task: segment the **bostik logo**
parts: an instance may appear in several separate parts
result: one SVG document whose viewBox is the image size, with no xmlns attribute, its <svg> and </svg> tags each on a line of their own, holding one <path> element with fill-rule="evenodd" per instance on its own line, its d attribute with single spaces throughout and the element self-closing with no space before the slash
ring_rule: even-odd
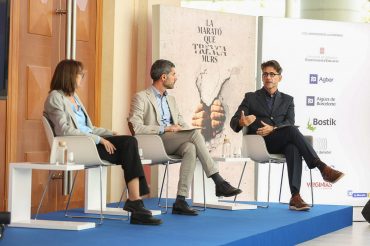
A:
<svg viewBox="0 0 370 246">
<path fill-rule="evenodd" d="M 307 96 L 306 99 L 306 105 L 309 106 L 315 106 L 315 97 L 313 96 Z"/>
<path fill-rule="evenodd" d="M 330 127 L 336 126 L 336 119 L 332 118 L 321 119 L 315 118 L 313 118 L 312 122 L 311 120 L 309 117 L 306 128 L 312 132 L 316 130 L 317 126 L 321 126 Z"/>
<path fill-rule="evenodd" d="M 306 128 L 311 131 L 314 132 L 316 129 L 316 127 L 314 127 L 310 119 L 309 119 L 307 123 L 307 124 Z"/>
<path fill-rule="evenodd" d="M 312 120 L 314 126 L 336 126 L 336 120 L 332 118 L 328 118 L 324 119 L 313 118 L 313 122 Z"/>
</svg>

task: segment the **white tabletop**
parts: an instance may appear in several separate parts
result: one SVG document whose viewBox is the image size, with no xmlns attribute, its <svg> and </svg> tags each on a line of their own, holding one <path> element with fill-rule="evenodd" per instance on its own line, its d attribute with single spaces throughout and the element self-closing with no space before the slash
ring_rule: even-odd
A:
<svg viewBox="0 0 370 246">
<path fill-rule="evenodd" d="M 84 169 L 84 165 L 76 164 L 62 165 L 58 165 L 47 163 L 37 163 L 25 162 L 23 163 L 12 163 L 10 164 L 10 168 L 23 169 L 28 169 L 47 170 L 52 170 L 67 171 L 80 170 Z"/>
<path fill-rule="evenodd" d="M 10 163 L 10 167 L 12 168 L 23 169 L 27 169 L 46 170 L 67 171 L 79 170 L 83 170 L 85 167 L 85 165 L 79 164 L 70 164 L 66 165 L 62 164 L 57 165 L 48 163 L 39 163 L 25 162 L 21 163 L 19 162 L 17 163 Z M 143 165 L 151 164 L 152 162 L 151 160 L 143 159 L 141 161 Z"/>
<path fill-rule="evenodd" d="M 222 162 L 243 162 L 250 161 L 250 159 L 249 158 L 241 157 L 213 157 L 214 162 L 215 161 Z"/>
<path fill-rule="evenodd" d="M 141 162 L 143 165 L 152 164 L 152 161 L 147 159 L 141 159 Z"/>
</svg>

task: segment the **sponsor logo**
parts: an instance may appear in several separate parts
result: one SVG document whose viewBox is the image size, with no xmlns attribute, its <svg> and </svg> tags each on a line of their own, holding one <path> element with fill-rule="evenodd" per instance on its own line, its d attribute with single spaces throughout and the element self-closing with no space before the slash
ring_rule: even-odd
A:
<svg viewBox="0 0 370 246">
<path fill-rule="evenodd" d="M 355 198 L 365 198 L 370 197 L 370 193 L 362 192 L 353 192 L 352 190 L 348 190 L 347 192 L 347 196 Z"/>
<path fill-rule="evenodd" d="M 353 192 L 352 197 L 357 198 L 366 197 L 369 195 L 366 193 L 354 193 Z"/>
<path fill-rule="evenodd" d="M 336 106 L 336 98 L 332 97 L 316 97 L 316 98 L 313 96 L 306 96 L 306 105 L 309 106 Z"/>
<path fill-rule="evenodd" d="M 316 106 L 336 106 L 336 98 L 332 97 L 317 97 L 316 100 Z"/>
<path fill-rule="evenodd" d="M 312 84 L 316 84 L 321 83 L 325 84 L 326 83 L 330 83 L 334 82 L 334 78 L 332 77 L 326 76 L 322 76 L 318 74 L 309 74 L 309 83 Z"/>
<path fill-rule="evenodd" d="M 306 128 L 311 131 L 314 132 L 316 129 L 316 127 L 314 127 L 310 119 L 309 119 L 307 123 L 307 124 Z"/>
<path fill-rule="evenodd" d="M 309 77 L 309 83 L 312 84 L 317 84 L 318 82 L 318 74 L 310 74 Z"/>
<path fill-rule="evenodd" d="M 315 97 L 313 96 L 307 96 L 306 99 L 306 105 L 309 106 L 315 106 Z"/>
<path fill-rule="evenodd" d="M 323 181 L 321 182 L 312 182 L 312 187 L 315 188 L 331 189 L 332 188 L 332 184 L 328 182 Z M 309 182 L 307 182 L 307 187 L 311 187 L 311 183 Z"/>
<path fill-rule="evenodd" d="M 311 62 L 330 63 L 339 63 L 339 60 L 337 56 L 330 55 L 327 53 L 329 53 L 327 49 L 324 47 L 319 47 L 315 54 L 311 55 L 307 55 L 305 58 L 305 62 Z"/>
<path fill-rule="evenodd" d="M 328 126 L 333 127 L 331 126 L 336 126 L 336 120 L 332 118 L 322 119 L 317 118 L 313 118 L 312 121 L 309 117 L 306 128 L 312 132 L 316 130 L 317 126 Z"/>
<path fill-rule="evenodd" d="M 336 126 L 336 120 L 332 118 L 324 119 L 313 118 L 313 122 L 312 120 L 314 126 Z"/>
<path fill-rule="evenodd" d="M 332 152 L 332 151 L 328 149 L 328 142 L 327 138 L 314 138 L 313 146 L 317 153 L 320 154 L 331 154 Z M 335 167 L 333 166 L 332 166 L 333 168 Z"/>
</svg>

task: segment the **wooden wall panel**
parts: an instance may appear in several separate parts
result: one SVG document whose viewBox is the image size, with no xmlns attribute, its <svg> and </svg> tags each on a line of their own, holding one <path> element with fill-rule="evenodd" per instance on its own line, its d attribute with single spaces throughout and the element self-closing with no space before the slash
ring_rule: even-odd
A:
<svg viewBox="0 0 370 246">
<path fill-rule="evenodd" d="M 94 34 L 91 36 L 89 36 L 89 41 L 80 41 L 77 34 L 77 47 L 76 56 L 77 60 L 82 61 L 85 67 L 85 77 L 82 83 L 82 88 L 77 92 L 83 102 L 93 123 L 96 124 L 95 117 L 95 96 L 96 90 L 95 88 L 96 84 L 101 82 L 95 81 L 95 79 L 101 80 L 95 77 L 96 71 L 95 72 L 96 64 L 97 60 L 96 59 L 97 46 L 96 45 L 96 32 L 97 20 L 96 16 L 97 10 L 97 6 L 96 1 L 86 0 L 86 10 L 88 13 L 89 19 L 88 23 L 89 33 Z M 77 32 L 78 32 L 79 25 L 77 28 Z"/>
<path fill-rule="evenodd" d="M 55 13 L 55 9 L 66 9 L 66 0 L 13 0 L 11 10 L 10 66 L 10 77 L 9 94 L 6 117 L 8 126 L 6 143 L 7 153 L 7 163 L 28 161 L 33 162 L 47 162 L 50 150 L 40 118 L 43 111 L 43 107 L 50 85 L 51 76 L 58 62 L 64 58 L 65 50 L 65 31 L 66 15 L 59 15 Z M 80 40 L 77 41 L 77 60 L 81 60 L 84 64 L 87 72 L 84 81 L 84 85 L 81 91 L 82 100 L 89 112 L 90 117 L 94 122 L 95 102 L 95 84 L 96 52 L 98 48 L 96 44 L 97 6 L 97 0 L 80 0 L 78 8 L 78 18 L 77 22 Z M 57 178 L 52 180 L 42 211 L 52 211 L 64 208 L 68 196 L 62 196 L 62 180 Z M 32 209 L 34 213 L 38 204 L 43 188 L 47 181 L 48 172 L 42 171 L 33 171 Z M 75 194 L 70 206 L 82 207 L 84 198 L 84 175 L 81 171 Z"/>
<path fill-rule="evenodd" d="M 51 75 L 51 67 L 33 66 L 28 66 L 27 71 L 27 120 L 40 120 L 42 113 L 41 109 L 44 107 L 44 102 L 46 97 L 47 97 L 50 85 Z"/>
<path fill-rule="evenodd" d="M 5 208 L 5 187 L 6 163 L 5 153 L 6 153 L 5 149 L 6 137 L 6 100 L 0 100 L 0 211 L 3 211 Z"/>
<path fill-rule="evenodd" d="M 89 13 L 90 1 L 88 0 L 77 0 L 77 35 L 77 40 L 82 41 L 89 41 L 90 18 Z"/>
<path fill-rule="evenodd" d="M 29 16 L 28 29 L 29 33 L 38 34 L 48 36 L 52 36 L 52 21 L 53 1 L 51 0 L 29 0 Z"/>
</svg>

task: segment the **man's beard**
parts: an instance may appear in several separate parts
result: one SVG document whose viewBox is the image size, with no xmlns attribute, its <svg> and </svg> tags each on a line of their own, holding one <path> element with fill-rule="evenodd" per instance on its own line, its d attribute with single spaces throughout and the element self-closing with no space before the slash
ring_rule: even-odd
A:
<svg viewBox="0 0 370 246">
<path fill-rule="evenodd" d="M 172 83 L 165 83 L 164 86 L 166 89 L 173 89 L 174 87 L 174 83 L 170 84 Z"/>
</svg>

